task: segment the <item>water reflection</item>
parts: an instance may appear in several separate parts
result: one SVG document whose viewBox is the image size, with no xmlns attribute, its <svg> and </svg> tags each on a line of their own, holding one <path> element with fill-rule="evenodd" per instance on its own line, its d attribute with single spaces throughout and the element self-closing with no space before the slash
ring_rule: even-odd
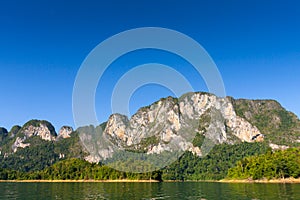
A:
<svg viewBox="0 0 300 200">
<path fill-rule="evenodd" d="M 220 199 L 237 199 L 241 200 L 268 199 L 300 199 L 300 184 L 260 184 L 222 183 L 186 182 L 184 183 L 177 182 L 173 183 L 0 183 L 0 199 L 40 199 L 44 200 L 49 199 L 83 199 L 87 200 L 92 199 L 141 199 L 145 200 L 164 199 L 195 199 L 199 200 Z"/>
</svg>

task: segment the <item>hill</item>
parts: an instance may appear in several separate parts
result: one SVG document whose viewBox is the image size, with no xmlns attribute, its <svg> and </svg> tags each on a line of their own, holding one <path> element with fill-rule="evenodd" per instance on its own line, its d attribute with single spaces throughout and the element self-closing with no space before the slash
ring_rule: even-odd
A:
<svg viewBox="0 0 300 200">
<path fill-rule="evenodd" d="M 296 115 L 286 110 L 277 102 L 273 100 L 258 100 L 234 99 L 230 97 L 220 98 L 208 93 L 196 93 L 187 93 L 179 98 L 167 97 L 140 109 L 129 119 L 125 116 L 118 114 L 111 115 L 108 121 L 96 127 L 91 126 L 81 127 L 76 130 L 68 126 L 62 126 L 58 134 L 51 123 L 43 120 L 31 120 L 22 126 L 14 126 L 9 132 L 4 128 L 0 128 L 0 168 L 7 171 L 16 171 L 24 173 L 36 173 L 51 167 L 58 163 L 72 159 L 85 160 L 91 163 L 105 164 L 120 171 L 135 172 L 140 173 L 150 171 L 158 171 L 164 180 L 188 180 L 221 179 L 227 175 L 229 168 L 234 167 L 237 161 L 241 160 L 248 156 L 259 155 L 278 149 L 284 149 L 300 146 L 300 122 Z"/>
</svg>

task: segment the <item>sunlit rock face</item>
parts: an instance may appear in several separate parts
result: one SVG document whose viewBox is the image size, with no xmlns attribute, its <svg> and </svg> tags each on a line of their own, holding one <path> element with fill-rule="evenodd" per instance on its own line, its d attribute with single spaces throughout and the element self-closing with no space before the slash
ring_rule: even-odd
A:
<svg viewBox="0 0 300 200">
<path fill-rule="evenodd" d="M 56 138 L 70 138 L 73 131 L 73 128 L 69 126 L 62 126 L 59 131 L 58 137 Z"/>
<path fill-rule="evenodd" d="M 55 140 L 56 136 L 57 135 L 52 134 L 48 127 L 44 124 L 42 123 L 38 125 L 40 126 L 36 126 L 30 125 L 28 126 L 23 129 L 22 133 L 24 133 L 26 137 L 39 136 L 44 140 L 51 141 Z"/>
<path fill-rule="evenodd" d="M 149 106 L 141 108 L 129 120 L 127 116 L 116 114 L 111 115 L 105 127 L 101 132 L 101 137 L 105 140 L 110 141 L 113 146 L 123 149 L 142 151 L 148 154 L 160 154 L 166 151 L 172 152 L 177 150 L 186 151 L 191 151 L 194 155 L 202 156 L 202 149 L 193 145 L 192 141 L 196 133 L 199 133 L 211 141 L 215 144 L 230 143 L 234 143 L 236 139 L 241 141 L 252 142 L 259 138 L 261 142 L 263 138 L 257 136 L 261 135 L 260 131 L 254 126 L 250 124 L 247 120 L 236 115 L 232 102 L 230 98 L 220 98 L 208 93 L 188 93 L 177 99 L 170 97 L 162 99 Z M 106 158 L 113 154 L 113 147 L 109 145 L 104 148 L 98 148 L 97 156 L 89 157 L 88 160 L 94 160 Z M 205 128 L 199 130 L 200 125 Z M 204 122 L 202 121 L 207 118 Z"/>
<path fill-rule="evenodd" d="M 52 141 L 56 140 L 56 133 L 53 126 L 48 122 L 46 121 L 34 120 L 32 120 L 28 122 L 21 128 L 15 133 L 12 134 L 12 138 L 13 137 L 17 136 L 11 148 L 13 152 L 16 152 L 18 148 L 24 148 L 30 146 L 30 143 L 26 141 L 28 139 L 34 136 L 40 137 L 42 139 L 48 141 Z"/>
</svg>

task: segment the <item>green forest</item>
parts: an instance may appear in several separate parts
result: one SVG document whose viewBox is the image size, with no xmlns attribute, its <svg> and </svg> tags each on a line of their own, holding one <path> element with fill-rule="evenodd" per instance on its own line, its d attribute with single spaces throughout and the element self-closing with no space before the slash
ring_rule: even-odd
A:
<svg viewBox="0 0 300 200">
<path fill-rule="evenodd" d="M 265 143 L 242 143 L 233 145 L 216 145 L 213 149 L 207 156 L 200 158 L 189 152 L 184 153 L 176 162 L 158 171 L 145 173 L 139 173 L 121 172 L 99 163 L 100 164 L 92 164 L 79 158 L 67 158 L 37 171 L 35 166 L 30 170 L 23 170 L 4 168 L 0 169 L 0 179 L 3 180 L 115 180 L 119 179 L 136 180 L 151 180 L 164 181 L 169 180 L 178 181 L 217 180 L 226 178 L 239 179 L 245 179 L 250 178 L 255 179 L 268 178 L 268 179 L 285 177 L 294 177 L 296 178 L 300 176 L 300 150 L 295 148 L 284 151 L 280 151 L 272 152 Z M 36 160 L 41 160 L 39 156 Z"/>
<path fill-rule="evenodd" d="M 48 121 L 31 120 L 23 126 L 14 126 L 9 132 L 4 128 L 0 128 L 0 180 L 109 180 L 126 179 L 131 180 L 188 181 L 232 179 L 247 179 L 255 180 L 259 179 L 300 178 L 300 142 L 296 142 L 300 139 L 300 123 L 298 118 L 293 114 L 285 110 L 276 101 L 265 101 L 235 100 L 231 99 L 238 116 L 245 118 L 259 129 L 264 136 L 264 142 L 243 142 L 227 130 L 228 142 L 215 145 L 210 152 L 206 156 L 202 157 L 197 156 L 188 151 L 184 153 L 173 163 L 157 171 L 146 173 L 135 173 L 118 171 L 103 164 L 104 163 L 92 164 L 83 159 L 90 154 L 81 145 L 78 131 L 73 131 L 68 138 L 57 137 L 54 141 L 47 141 L 38 136 L 27 137 L 23 142 L 30 147 L 13 149 L 17 138 L 25 138 L 23 131 L 29 125 L 36 127 L 42 123 L 47 126 L 52 135 L 56 135 L 54 128 Z M 157 137 L 149 137 L 141 142 L 140 149 L 135 149 L 129 148 L 125 150 L 138 153 L 141 152 L 145 153 L 145 148 L 150 145 L 158 143 Z M 138 159 L 124 160 L 123 156 L 116 153 L 116 164 L 127 170 L 132 162 L 136 166 L 140 167 Z M 201 148 L 205 137 L 203 134 L 197 133 L 193 141 L 193 146 Z M 296 147 L 281 151 L 274 151 L 270 148 L 270 144 L 286 145 L 290 147 Z M 204 115 L 200 121 L 199 131 L 205 132 L 206 126 L 210 116 Z M 103 130 L 107 123 L 100 124 Z M 159 159 L 163 159 L 163 154 L 159 154 Z M 119 160 L 121 156 L 123 160 Z"/>
<path fill-rule="evenodd" d="M 283 151 L 279 150 L 274 152 L 270 151 L 265 154 L 254 156 L 247 157 L 237 162 L 236 166 L 230 169 L 229 169 L 227 178 L 232 179 L 250 179 L 255 180 L 262 179 L 266 179 L 271 180 L 269 179 L 291 178 L 289 177 L 296 178 L 300 177 L 300 148 L 291 148 Z"/>
<path fill-rule="evenodd" d="M 3 180 L 117 180 L 121 179 L 136 180 L 149 180 L 151 179 L 161 181 L 161 176 L 160 171 L 140 174 L 138 173 L 131 173 L 121 172 L 100 164 L 92 164 L 86 161 L 79 159 L 75 158 L 71 158 L 63 161 L 58 162 L 51 166 L 39 171 L 35 171 L 25 172 L 13 170 L 4 169 L 0 169 L 0 179 Z"/>
</svg>

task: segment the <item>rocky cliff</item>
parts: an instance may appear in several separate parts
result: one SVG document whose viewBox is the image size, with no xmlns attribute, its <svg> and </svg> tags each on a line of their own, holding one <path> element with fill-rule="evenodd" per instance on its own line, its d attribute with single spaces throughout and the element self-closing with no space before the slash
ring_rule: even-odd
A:
<svg viewBox="0 0 300 200">
<path fill-rule="evenodd" d="M 297 116 L 291 112 L 284 109 L 277 101 L 271 100 L 253 100 L 239 99 L 237 100 L 232 100 L 237 115 L 254 125 L 259 129 L 261 133 L 265 135 L 268 143 L 274 143 L 280 145 L 286 145 L 293 146 L 298 144 L 300 137 L 300 122 Z"/>
<path fill-rule="evenodd" d="M 181 149 L 186 150 L 192 145 L 188 141 L 190 137 L 194 137 L 200 124 L 201 117 L 205 114 L 210 114 L 210 121 L 207 128 L 202 134 L 219 144 L 227 142 L 229 132 L 241 140 L 241 141 L 252 142 L 256 140 L 257 136 L 261 135 L 260 131 L 254 126 L 250 124 L 247 120 L 236 115 L 232 104 L 230 100 L 226 98 L 219 98 L 211 94 L 195 93 L 189 93 L 178 99 L 170 98 L 162 99 L 148 107 L 141 109 L 129 119 L 125 116 L 115 114 L 110 117 L 105 128 L 104 133 L 115 142 L 117 142 L 118 146 L 127 147 L 133 146 L 138 149 L 141 141 L 146 138 L 153 136 L 158 138 L 157 144 L 151 144 L 150 147 L 145 147 L 148 153 L 159 153 L 164 149 L 169 149 L 171 143 L 177 143 Z"/>
<path fill-rule="evenodd" d="M 160 154 L 164 152 L 185 151 L 190 151 L 198 156 L 205 155 L 209 151 L 211 147 L 203 146 L 196 146 L 192 143 L 197 134 L 205 138 L 204 143 L 208 140 L 211 145 L 227 143 L 232 144 L 240 142 L 262 142 L 265 140 L 270 143 L 270 147 L 274 147 L 274 143 L 293 143 L 297 145 L 300 135 L 299 129 L 300 125 L 299 120 L 295 115 L 287 111 L 278 103 L 272 100 L 235 100 L 231 97 L 219 98 L 211 94 L 210 93 L 188 93 L 177 99 L 170 97 L 162 99 L 146 107 L 141 108 L 129 120 L 127 116 L 116 114 L 111 115 L 105 126 L 97 130 L 91 128 L 80 131 L 81 138 L 85 146 L 92 155 L 87 159 L 91 161 L 97 161 L 104 160 L 113 156 L 115 150 L 126 150 L 136 152 L 142 152 L 148 154 Z M 92 141 L 101 141 L 99 144 Z M 281 138 L 280 142 L 277 138 Z"/>
<path fill-rule="evenodd" d="M 6 129 L 0 129 L 0 168 L 7 168 L 22 171 L 31 171 L 40 170 L 57 162 L 62 159 L 77 158 L 83 158 L 86 154 L 81 146 L 77 132 L 72 130 L 74 129 L 69 126 L 64 126 L 59 130 L 60 135 L 57 135 L 52 124 L 44 120 L 30 120 L 21 127 L 19 126 L 14 126 L 8 133 Z"/>
<path fill-rule="evenodd" d="M 50 123 L 46 121 L 36 120 L 32 120 L 28 122 L 17 132 L 15 141 L 12 146 L 13 153 L 14 152 L 16 152 L 18 148 L 24 148 L 31 145 L 29 144 L 31 143 L 26 143 L 26 140 L 34 136 L 37 136 L 44 140 L 49 141 L 54 141 L 57 135 L 54 128 Z"/>
<path fill-rule="evenodd" d="M 68 126 L 62 126 L 59 131 L 59 135 L 58 135 L 57 139 L 62 138 L 70 138 L 72 133 L 74 132 L 72 131 L 74 131 L 72 127 Z"/>
<path fill-rule="evenodd" d="M 207 114 L 211 119 L 207 121 L 207 125 L 201 134 L 218 144 L 233 142 L 228 139 L 228 134 L 232 134 L 242 141 L 253 142 L 257 140 L 261 135 L 260 131 L 246 120 L 236 115 L 235 111 L 229 98 L 219 98 L 211 94 L 203 93 L 190 93 L 183 96 L 178 99 L 170 97 L 161 100 L 147 107 L 141 109 L 129 119 L 125 116 L 115 114 L 110 117 L 103 133 L 116 142 L 118 146 L 124 148 L 132 146 L 135 148 L 140 148 L 140 142 L 154 135 L 157 139 L 157 143 L 142 147 L 149 153 L 160 153 L 166 150 L 171 150 L 173 146 L 185 150 L 194 150 L 192 143 L 192 139 L 199 130 L 200 123 L 200 119 Z"/>
<path fill-rule="evenodd" d="M 188 93 L 177 99 L 172 97 L 164 98 L 146 107 L 141 108 L 130 118 L 120 114 L 114 114 L 109 117 L 108 121 L 96 127 L 91 126 L 78 128 L 75 132 L 71 126 L 63 126 L 57 135 L 54 128 L 49 122 L 40 120 L 32 120 L 21 126 L 14 126 L 9 132 L 4 128 L 0 128 L 0 158 L 9 159 L 11 163 L 24 161 L 24 155 L 29 150 L 38 155 L 39 149 L 44 149 L 51 162 L 61 159 L 85 156 L 85 159 L 91 162 L 98 162 L 112 159 L 122 151 L 130 152 L 134 154 L 138 153 L 162 159 L 162 155 L 179 152 L 190 152 L 198 156 L 205 156 L 215 144 L 230 144 L 262 142 L 267 144 L 273 149 L 282 149 L 300 145 L 300 120 L 292 113 L 287 111 L 277 102 L 273 100 L 252 100 L 240 99 L 236 100 L 230 97 L 220 98 L 212 94 L 198 92 L 196 93 Z"/>
<path fill-rule="evenodd" d="M 19 126 L 14 126 L 9 132 L 4 128 L 0 128 L 0 141 L 6 142 L 6 144 L 0 144 L 0 149 L 2 149 L 4 145 L 6 151 L 6 155 L 10 153 L 10 150 L 15 153 L 18 149 L 19 148 L 24 148 L 30 146 L 31 144 L 30 140 L 33 138 L 39 138 L 45 141 L 49 141 L 49 142 L 58 140 L 63 139 L 70 138 L 72 133 L 74 132 L 73 128 L 69 126 L 62 126 L 60 130 L 59 129 L 59 134 L 58 136 L 53 126 L 50 122 L 43 120 L 30 120 L 21 127 Z M 9 145 L 9 148 L 6 146 Z"/>
</svg>

